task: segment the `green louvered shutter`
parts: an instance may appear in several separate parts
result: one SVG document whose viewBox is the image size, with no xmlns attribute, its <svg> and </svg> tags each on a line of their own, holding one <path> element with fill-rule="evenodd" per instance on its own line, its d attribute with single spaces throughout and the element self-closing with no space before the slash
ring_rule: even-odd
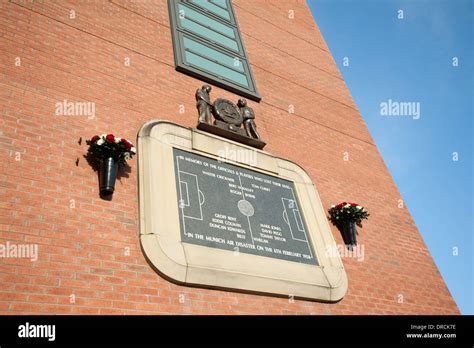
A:
<svg viewBox="0 0 474 348">
<path fill-rule="evenodd" d="M 261 98 L 257 90 L 242 40 L 240 32 L 230 0 L 168 0 L 171 21 L 171 28 L 173 40 L 176 69 L 180 71 L 228 90 L 258 102 Z"/>
</svg>

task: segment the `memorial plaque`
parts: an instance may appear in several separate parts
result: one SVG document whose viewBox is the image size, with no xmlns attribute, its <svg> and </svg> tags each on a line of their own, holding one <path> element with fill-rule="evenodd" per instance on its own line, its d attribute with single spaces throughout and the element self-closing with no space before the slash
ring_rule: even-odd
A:
<svg viewBox="0 0 474 348">
<path fill-rule="evenodd" d="M 294 183 L 280 178 L 174 148 L 173 151 L 181 236 L 183 242 L 209 247 L 314 265 L 318 265 L 309 237 L 307 226 L 299 204 Z"/>
<path fill-rule="evenodd" d="M 140 222 L 140 241 L 143 252 L 150 265 L 166 279 L 181 285 L 254 292 L 279 296 L 335 302 L 339 301 L 347 291 L 347 278 L 339 253 L 327 253 L 337 248 L 326 217 L 326 212 L 317 193 L 316 186 L 306 171 L 296 163 L 283 158 L 198 129 L 187 128 L 165 120 L 152 120 L 143 125 L 138 136 L 138 162 Z"/>
</svg>

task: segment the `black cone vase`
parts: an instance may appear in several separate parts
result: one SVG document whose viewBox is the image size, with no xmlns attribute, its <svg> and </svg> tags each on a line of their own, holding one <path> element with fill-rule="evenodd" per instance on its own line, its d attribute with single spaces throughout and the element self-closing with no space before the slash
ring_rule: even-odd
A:
<svg viewBox="0 0 474 348">
<path fill-rule="evenodd" d="M 100 191 L 100 195 L 110 195 L 114 193 L 115 184 L 118 168 L 118 162 L 113 159 L 112 157 L 108 157 L 103 160 L 100 165 L 99 177 Z"/>
<path fill-rule="evenodd" d="M 355 222 L 351 221 L 344 221 L 342 228 L 343 229 L 344 239 L 347 245 L 349 250 L 353 250 L 352 249 L 353 246 L 357 245 L 356 234 L 356 226 Z"/>
</svg>

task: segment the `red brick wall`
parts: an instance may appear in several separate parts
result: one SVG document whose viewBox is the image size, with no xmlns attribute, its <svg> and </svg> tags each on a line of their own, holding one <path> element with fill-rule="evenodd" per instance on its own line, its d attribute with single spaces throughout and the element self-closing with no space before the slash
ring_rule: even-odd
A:
<svg viewBox="0 0 474 348">
<path fill-rule="evenodd" d="M 137 163 L 132 159 L 129 177 L 118 180 L 113 200 L 106 201 L 99 198 L 97 176 L 83 158 L 87 147 L 83 141 L 96 133 L 110 132 L 133 140 L 144 121 L 160 118 L 194 127 L 197 117 L 193 92 L 202 82 L 175 71 L 166 1 L 23 1 L 0 1 L 1 52 L 0 185 L 0 243 L 38 243 L 39 261 L 0 257 L 0 314 L 35 313 L 135 314 L 179 313 L 222 314 L 366 314 L 423 313 L 438 314 L 459 313 L 406 207 L 399 208 L 400 195 L 349 93 L 333 59 L 304 1 L 234 1 L 234 7 L 262 99 L 260 103 L 248 102 L 256 110 L 259 132 L 268 144 L 265 150 L 297 162 L 307 170 L 316 184 L 325 208 L 341 200 L 355 200 L 368 208 L 372 216 L 360 231 L 359 240 L 365 248 L 365 261 L 343 258 L 349 280 L 348 293 L 340 303 L 331 304 L 177 286 L 158 276 L 146 262 L 139 245 L 138 228 Z M 64 100 L 95 102 L 97 117 L 55 116 L 55 104 Z M 215 87 L 212 95 L 237 100 L 236 95 Z M 331 228 L 337 242 L 342 243 L 339 230 Z M 294 10 L 294 19 L 289 18 L 289 10 Z M 130 58 L 130 67 L 124 64 L 125 58 Z M 348 162 L 343 159 L 345 151 L 349 156 Z M 71 10 L 75 10 L 75 18 L 70 18 Z M 291 104 L 295 113 L 287 113 Z"/>
</svg>

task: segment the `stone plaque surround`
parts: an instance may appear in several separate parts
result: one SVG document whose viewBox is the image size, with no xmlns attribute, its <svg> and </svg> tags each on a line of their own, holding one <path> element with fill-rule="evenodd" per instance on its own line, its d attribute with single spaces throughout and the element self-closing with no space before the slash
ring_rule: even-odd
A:
<svg viewBox="0 0 474 348">
<path fill-rule="evenodd" d="M 138 134 L 138 167 L 140 222 L 140 240 L 144 254 L 155 270 L 168 279 L 178 284 L 238 291 L 254 292 L 329 302 L 336 302 L 342 299 L 347 290 L 347 278 L 340 256 L 327 252 L 328 248 L 337 248 L 329 226 L 325 212 L 315 187 L 307 173 L 295 163 L 272 155 L 263 151 L 195 129 L 187 128 L 168 121 L 160 120 L 153 120 L 144 124 Z M 220 160 L 258 172 L 279 177 L 293 182 L 317 261 L 318 265 L 307 264 L 250 254 L 214 248 L 182 242 L 180 229 L 179 212 L 174 164 L 173 148 Z M 253 152 L 247 156 L 240 156 L 245 159 L 256 158 L 255 165 L 251 166 L 236 161 L 231 154 L 246 152 Z"/>
</svg>

